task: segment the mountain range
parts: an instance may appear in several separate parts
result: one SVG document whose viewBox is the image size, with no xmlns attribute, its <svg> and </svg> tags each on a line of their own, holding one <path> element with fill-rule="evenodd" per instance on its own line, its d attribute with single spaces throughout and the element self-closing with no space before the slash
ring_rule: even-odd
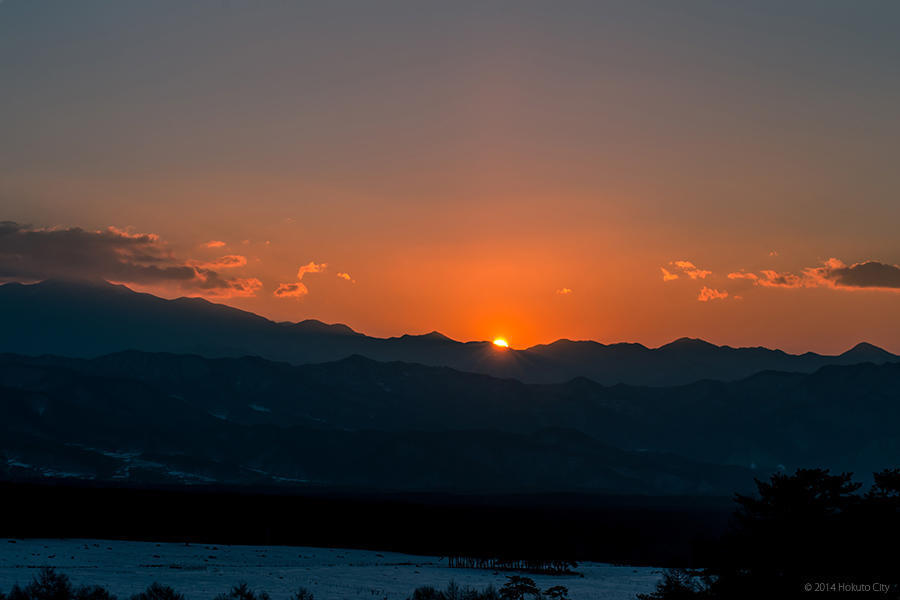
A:
<svg viewBox="0 0 900 600">
<path fill-rule="evenodd" d="M 752 489 L 753 478 L 801 467 L 823 467 L 865 475 L 900 464 L 900 358 L 866 343 L 838 356 L 788 354 L 775 349 L 719 347 L 700 340 L 682 339 L 655 349 L 636 344 L 561 341 L 520 350 L 498 348 L 488 342 L 457 342 L 437 333 L 383 339 L 366 336 L 344 326 L 318 322 L 276 323 L 254 314 L 198 299 L 167 300 L 105 283 L 51 281 L 0 285 L 0 479 L 71 478 L 144 484 L 222 484 L 454 492 L 577 492 L 631 494 L 728 494 Z"/>
<path fill-rule="evenodd" d="M 104 282 L 47 281 L 30 285 L 11 283 L 0 286 L 0 352 L 34 355 L 49 354 L 88 358 L 126 350 L 196 354 L 210 358 L 252 356 L 298 364 L 330 362 L 358 354 L 379 361 L 404 361 L 514 379 L 527 383 L 560 383 L 582 376 L 599 383 L 662 386 L 680 385 L 704 379 L 734 381 L 768 369 L 809 374 L 824 366 L 900 361 L 899 357 L 865 342 L 837 356 L 808 353 L 796 355 L 765 348 L 737 348 L 718 346 L 696 339 L 683 338 L 654 349 L 635 343 L 604 344 L 593 341 L 561 340 L 524 349 L 501 349 L 488 342 L 457 342 L 437 332 L 388 338 L 369 337 L 344 325 L 308 320 L 296 323 L 272 321 L 248 312 L 196 298 L 163 299 Z"/>
<path fill-rule="evenodd" d="M 900 456 L 900 364 L 831 366 L 810 374 L 765 372 L 737 382 L 704 381 L 666 388 L 598 384 L 582 377 L 563 384 L 534 384 L 408 363 L 384 363 L 357 356 L 330 363 L 296 366 L 252 357 L 209 359 L 198 356 L 129 351 L 92 359 L 0 355 L 0 418 L 7 475 L 30 473 L 124 480 L 335 485 L 412 490 L 503 491 L 550 490 L 664 494 L 719 493 L 748 489 L 754 475 L 812 465 L 868 473 L 898 464 Z"/>
</svg>

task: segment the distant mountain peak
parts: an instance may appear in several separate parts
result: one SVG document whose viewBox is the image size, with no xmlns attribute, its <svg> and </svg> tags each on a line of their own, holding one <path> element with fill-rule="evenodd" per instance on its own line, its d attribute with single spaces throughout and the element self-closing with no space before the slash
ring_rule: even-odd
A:
<svg viewBox="0 0 900 600">
<path fill-rule="evenodd" d="M 413 339 L 437 341 L 453 341 L 452 339 L 441 333 L 435 330 L 425 334 L 405 334 L 396 339 Z"/>
<path fill-rule="evenodd" d="M 286 326 L 298 331 L 313 333 L 337 334 L 342 335 L 363 335 L 346 325 L 340 323 L 330 324 L 314 319 L 308 319 L 295 323 L 281 323 Z"/>
<path fill-rule="evenodd" d="M 851 357 L 856 359 L 865 358 L 875 360 L 879 360 L 889 358 L 894 358 L 894 355 L 879 347 L 867 342 L 860 342 L 850 349 L 840 355 L 842 357 Z"/>
<path fill-rule="evenodd" d="M 448 340 L 452 340 L 449 337 L 435 330 L 421 336 L 422 337 L 431 339 Z"/>
<path fill-rule="evenodd" d="M 848 352 L 859 350 L 872 350 L 885 351 L 879 347 L 867 342 L 861 342 L 852 347 Z"/>
<path fill-rule="evenodd" d="M 61 288 L 74 288 L 78 287 L 82 288 L 86 287 L 95 288 L 99 287 L 104 288 L 123 288 L 128 289 L 126 286 L 113 284 L 102 278 L 73 278 L 56 277 L 47 279 L 31 285 L 40 289 Z"/>
<path fill-rule="evenodd" d="M 698 338 L 682 337 L 660 347 L 659 349 L 685 349 L 718 348 L 714 344 Z"/>
<path fill-rule="evenodd" d="M 592 340 L 575 340 L 567 338 L 560 338 L 550 343 L 542 346 L 549 347 L 556 347 L 570 345 L 583 345 L 602 346 L 606 346 L 603 343 Z"/>
</svg>

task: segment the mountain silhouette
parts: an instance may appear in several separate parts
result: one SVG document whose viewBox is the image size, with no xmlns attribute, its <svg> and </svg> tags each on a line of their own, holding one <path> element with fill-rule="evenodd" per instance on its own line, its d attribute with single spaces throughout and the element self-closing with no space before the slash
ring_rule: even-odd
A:
<svg viewBox="0 0 900 600">
<path fill-rule="evenodd" d="M 599 383 L 661 386 L 678 385 L 706 379 L 732 381 L 766 370 L 810 373 L 824 366 L 873 362 L 877 364 L 899 360 L 897 356 L 869 344 L 860 344 L 837 357 L 810 353 L 795 355 L 765 348 L 736 348 L 714 345 L 699 339 L 683 338 L 654 349 L 635 343 L 602 344 L 598 342 L 562 340 L 525 349 L 499 349 L 488 341 L 458 342 L 438 333 L 382 338 L 369 337 L 344 325 L 308 320 L 297 323 L 275 322 L 248 312 L 196 298 L 163 299 L 104 282 L 78 282 L 52 280 L 30 285 L 11 283 L 0 286 L 0 351 L 33 355 L 50 354 L 80 357 L 93 357 L 126 350 L 198 354 L 207 357 L 257 356 L 271 360 L 302 364 L 335 361 L 357 354 L 381 361 L 405 361 L 515 379 L 530 383 L 557 383 L 584 376 Z"/>
<path fill-rule="evenodd" d="M 751 476 L 810 466 L 867 474 L 900 462 L 900 363 L 824 367 L 813 374 L 763 372 L 736 382 L 703 381 L 665 388 L 599 384 L 583 377 L 561 384 L 527 384 L 514 380 L 402 362 L 381 363 L 358 355 L 330 363 L 297 366 L 252 357 L 211 359 L 198 356 L 130 351 L 89 359 L 0 355 L 0 441 L 9 477 L 17 472 L 147 480 L 217 481 L 230 483 L 285 482 L 405 489 L 514 490 L 587 490 L 622 493 L 727 493 L 751 484 Z"/>
<path fill-rule="evenodd" d="M 439 371 L 434 385 L 448 384 L 451 391 L 468 388 L 475 377 L 482 384 L 473 397 L 484 398 L 484 390 L 517 382 L 415 365 L 379 363 L 355 356 L 336 363 L 298 367 L 255 359 L 222 359 L 131 352 L 90 360 L 0 356 L 0 458 L 0 479 L 48 477 L 122 481 L 142 485 L 159 483 L 309 486 L 337 486 L 371 490 L 474 492 L 578 491 L 654 494 L 724 494 L 750 485 L 751 471 L 740 467 L 708 464 L 660 452 L 640 452 L 618 449 L 578 430 L 535 425 L 518 417 L 515 426 L 503 427 L 500 403 L 465 427 L 448 427 L 440 418 L 452 409 L 447 394 L 431 398 L 405 390 L 395 400 L 391 390 L 401 388 L 403 378 L 417 383 Z M 460 410 L 455 426 L 468 419 Z M 224 389 L 227 397 L 216 400 L 215 393 Z"/>
</svg>

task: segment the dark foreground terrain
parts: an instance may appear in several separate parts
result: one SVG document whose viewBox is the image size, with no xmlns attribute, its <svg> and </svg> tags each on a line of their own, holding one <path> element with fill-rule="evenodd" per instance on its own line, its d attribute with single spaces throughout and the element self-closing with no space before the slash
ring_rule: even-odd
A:
<svg viewBox="0 0 900 600">
<path fill-rule="evenodd" d="M 280 544 L 373 549 L 440 556 L 456 555 L 555 558 L 663 566 L 696 566 L 694 553 L 698 545 L 721 534 L 727 527 L 734 504 L 727 498 L 564 495 L 456 496 L 444 494 L 369 494 L 330 490 L 251 492 L 247 489 L 218 487 L 141 489 L 84 484 L 0 483 L 4 506 L 0 536 L 128 539 L 227 544 Z"/>
</svg>

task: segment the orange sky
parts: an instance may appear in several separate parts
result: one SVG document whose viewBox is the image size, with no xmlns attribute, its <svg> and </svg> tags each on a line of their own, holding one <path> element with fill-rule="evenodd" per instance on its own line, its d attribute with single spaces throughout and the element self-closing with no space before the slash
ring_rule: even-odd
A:
<svg viewBox="0 0 900 600">
<path fill-rule="evenodd" d="M 681 336 L 702 337 L 716 343 L 837 352 L 863 340 L 900 352 L 900 297 L 892 269 L 900 262 L 900 175 L 894 162 L 900 148 L 898 10 L 889 4 L 863 13 L 825 1 L 794 8 L 767 2 L 727 10 L 712 2 L 677 11 L 667 3 L 550 6 L 526 2 L 504 7 L 460 3 L 431 11 L 399 1 L 372 7 L 299 7 L 288 3 L 94 4 L 44 11 L 23 0 L 0 2 L 0 78 L 9 84 L 0 98 L 0 218 L 20 224 L 0 245 L 0 277 L 18 280 L 63 274 L 120 277 L 127 271 L 103 258 L 63 264 L 40 253 L 43 228 L 108 232 L 101 250 L 85 235 L 78 252 L 118 252 L 112 260 L 150 260 L 123 252 L 107 227 L 159 236 L 147 248 L 156 264 L 194 268 L 252 296 L 226 298 L 197 279 L 122 281 L 162 295 L 201 294 L 280 320 L 322 319 L 381 337 L 438 330 L 459 340 L 506 337 L 515 348 L 565 337 L 660 344 Z M 689 260 L 704 277 L 692 277 L 674 262 Z M 834 257 L 845 265 L 812 272 Z M 727 277 L 745 270 L 758 279 Z M 853 266 L 875 260 L 879 269 Z"/>
</svg>

